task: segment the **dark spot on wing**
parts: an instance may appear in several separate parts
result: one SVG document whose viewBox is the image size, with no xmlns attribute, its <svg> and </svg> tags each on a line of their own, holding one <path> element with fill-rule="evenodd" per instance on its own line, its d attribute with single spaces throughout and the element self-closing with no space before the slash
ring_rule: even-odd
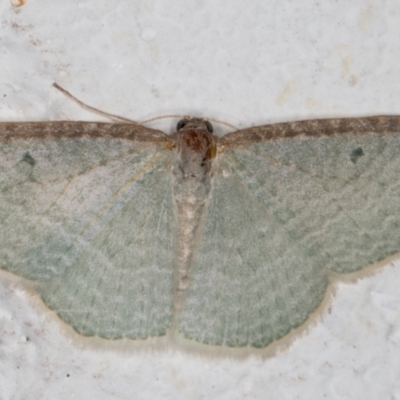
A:
<svg viewBox="0 0 400 400">
<path fill-rule="evenodd" d="M 36 165 L 36 161 L 35 160 L 29 153 L 30 152 L 26 152 L 23 157 L 21 161 L 24 162 L 28 163 L 32 167 Z"/>
<path fill-rule="evenodd" d="M 359 158 L 363 156 L 364 154 L 363 149 L 361 147 L 357 147 L 359 148 L 356 148 L 351 152 L 350 159 L 352 163 L 356 164 Z"/>
</svg>

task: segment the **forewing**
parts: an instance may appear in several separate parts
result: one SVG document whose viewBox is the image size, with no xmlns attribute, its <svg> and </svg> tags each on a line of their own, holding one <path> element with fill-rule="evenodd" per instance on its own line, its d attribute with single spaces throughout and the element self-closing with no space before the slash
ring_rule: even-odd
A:
<svg viewBox="0 0 400 400">
<path fill-rule="evenodd" d="M 155 135 L 155 141 L 147 140 L 143 127 L 137 135 L 132 125 L 128 136 L 122 126 L 120 135 L 113 126 L 113 135 L 101 130 L 112 124 L 104 124 L 103 128 L 89 130 L 93 134 L 71 135 L 71 126 L 64 132 L 40 134 L 40 127 L 35 126 L 37 136 L 4 132 L 0 145 L 0 263 L 2 268 L 35 281 L 45 303 L 80 333 L 111 338 L 129 337 L 140 338 L 165 334 L 171 322 L 173 253 L 172 245 L 173 215 L 170 166 L 172 154 L 164 147 L 169 139 L 148 129 L 148 137 Z M 66 127 L 53 124 L 60 131 Z"/>
<path fill-rule="evenodd" d="M 383 121 L 390 129 L 383 130 L 366 120 L 357 123 L 365 129 L 335 129 L 335 125 L 329 130 L 312 135 L 299 133 L 288 137 L 265 135 L 263 140 L 255 140 L 250 133 L 247 142 L 244 134 L 237 145 L 232 141 L 216 162 L 212 189 L 199 248 L 194 261 L 192 280 L 180 322 L 181 332 L 187 337 L 206 343 L 240 346 L 264 347 L 300 325 L 321 304 L 328 282 L 328 270 L 338 273 L 354 272 L 399 251 L 400 247 L 400 164 L 399 160 L 400 137 L 393 124 Z"/>
</svg>

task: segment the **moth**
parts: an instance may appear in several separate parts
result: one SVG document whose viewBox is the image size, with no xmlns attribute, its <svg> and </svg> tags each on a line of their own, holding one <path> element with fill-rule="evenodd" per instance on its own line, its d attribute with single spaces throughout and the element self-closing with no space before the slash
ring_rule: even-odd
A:
<svg viewBox="0 0 400 400">
<path fill-rule="evenodd" d="M 143 339 L 162 336 L 175 336 L 213 346 L 263 348 L 303 326 L 326 299 L 332 283 L 400 251 L 400 116 L 376 116 L 363 118 L 310 120 L 252 127 L 217 137 L 210 122 L 197 118 L 184 118 L 178 124 L 176 133 L 168 135 L 158 130 L 127 123 L 73 122 L 54 122 L 0 123 L 0 267 L 32 282 L 45 304 L 82 335 L 114 339 Z"/>
</svg>

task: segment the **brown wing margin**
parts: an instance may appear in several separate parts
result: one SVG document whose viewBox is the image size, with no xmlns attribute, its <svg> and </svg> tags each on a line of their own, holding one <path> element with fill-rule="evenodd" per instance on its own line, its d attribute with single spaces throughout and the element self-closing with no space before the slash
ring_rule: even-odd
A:
<svg viewBox="0 0 400 400">
<path fill-rule="evenodd" d="M 400 132 L 400 116 L 371 116 L 373 117 L 351 118 L 321 119 L 298 121 L 259 126 L 248 128 L 227 134 L 220 139 L 218 143 L 222 150 L 225 147 L 232 147 L 282 138 L 288 138 L 298 136 L 320 136 L 337 135 L 346 133 L 359 134 L 371 133 L 374 132 L 382 135 L 391 133 Z"/>
<path fill-rule="evenodd" d="M 79 122 L 67 121 L 53 121 L 51 122 L 4 122 L 0 123 L 0 141 L 12 139 L 25 138 L 38 138 L 38 139 L 87 137 L 98 138 L 117 138 L 140 142 L 157 143 L 166 143 L 170 141 L 169 137 L 163 132 L 139 125 L 124 123 Z"/>
</svg>

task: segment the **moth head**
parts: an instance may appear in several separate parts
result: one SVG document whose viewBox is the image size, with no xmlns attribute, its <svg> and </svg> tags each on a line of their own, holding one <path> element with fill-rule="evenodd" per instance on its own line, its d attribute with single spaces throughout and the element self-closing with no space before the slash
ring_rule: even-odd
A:
<svg viewBox="0 0 400 400">
<path fill-rule="evenodd" d="M 179 131 L 184 128 L 187 129 L 204 129 L 204 128 L 210 133 L 214 132 L 213 131 L 213 127 L 211 123 L 209 121 L 198 118 L 193 118 L 187 117 L 185 118 L 180 120 L 177 125 L 177 131 Z"/>
</svg>

